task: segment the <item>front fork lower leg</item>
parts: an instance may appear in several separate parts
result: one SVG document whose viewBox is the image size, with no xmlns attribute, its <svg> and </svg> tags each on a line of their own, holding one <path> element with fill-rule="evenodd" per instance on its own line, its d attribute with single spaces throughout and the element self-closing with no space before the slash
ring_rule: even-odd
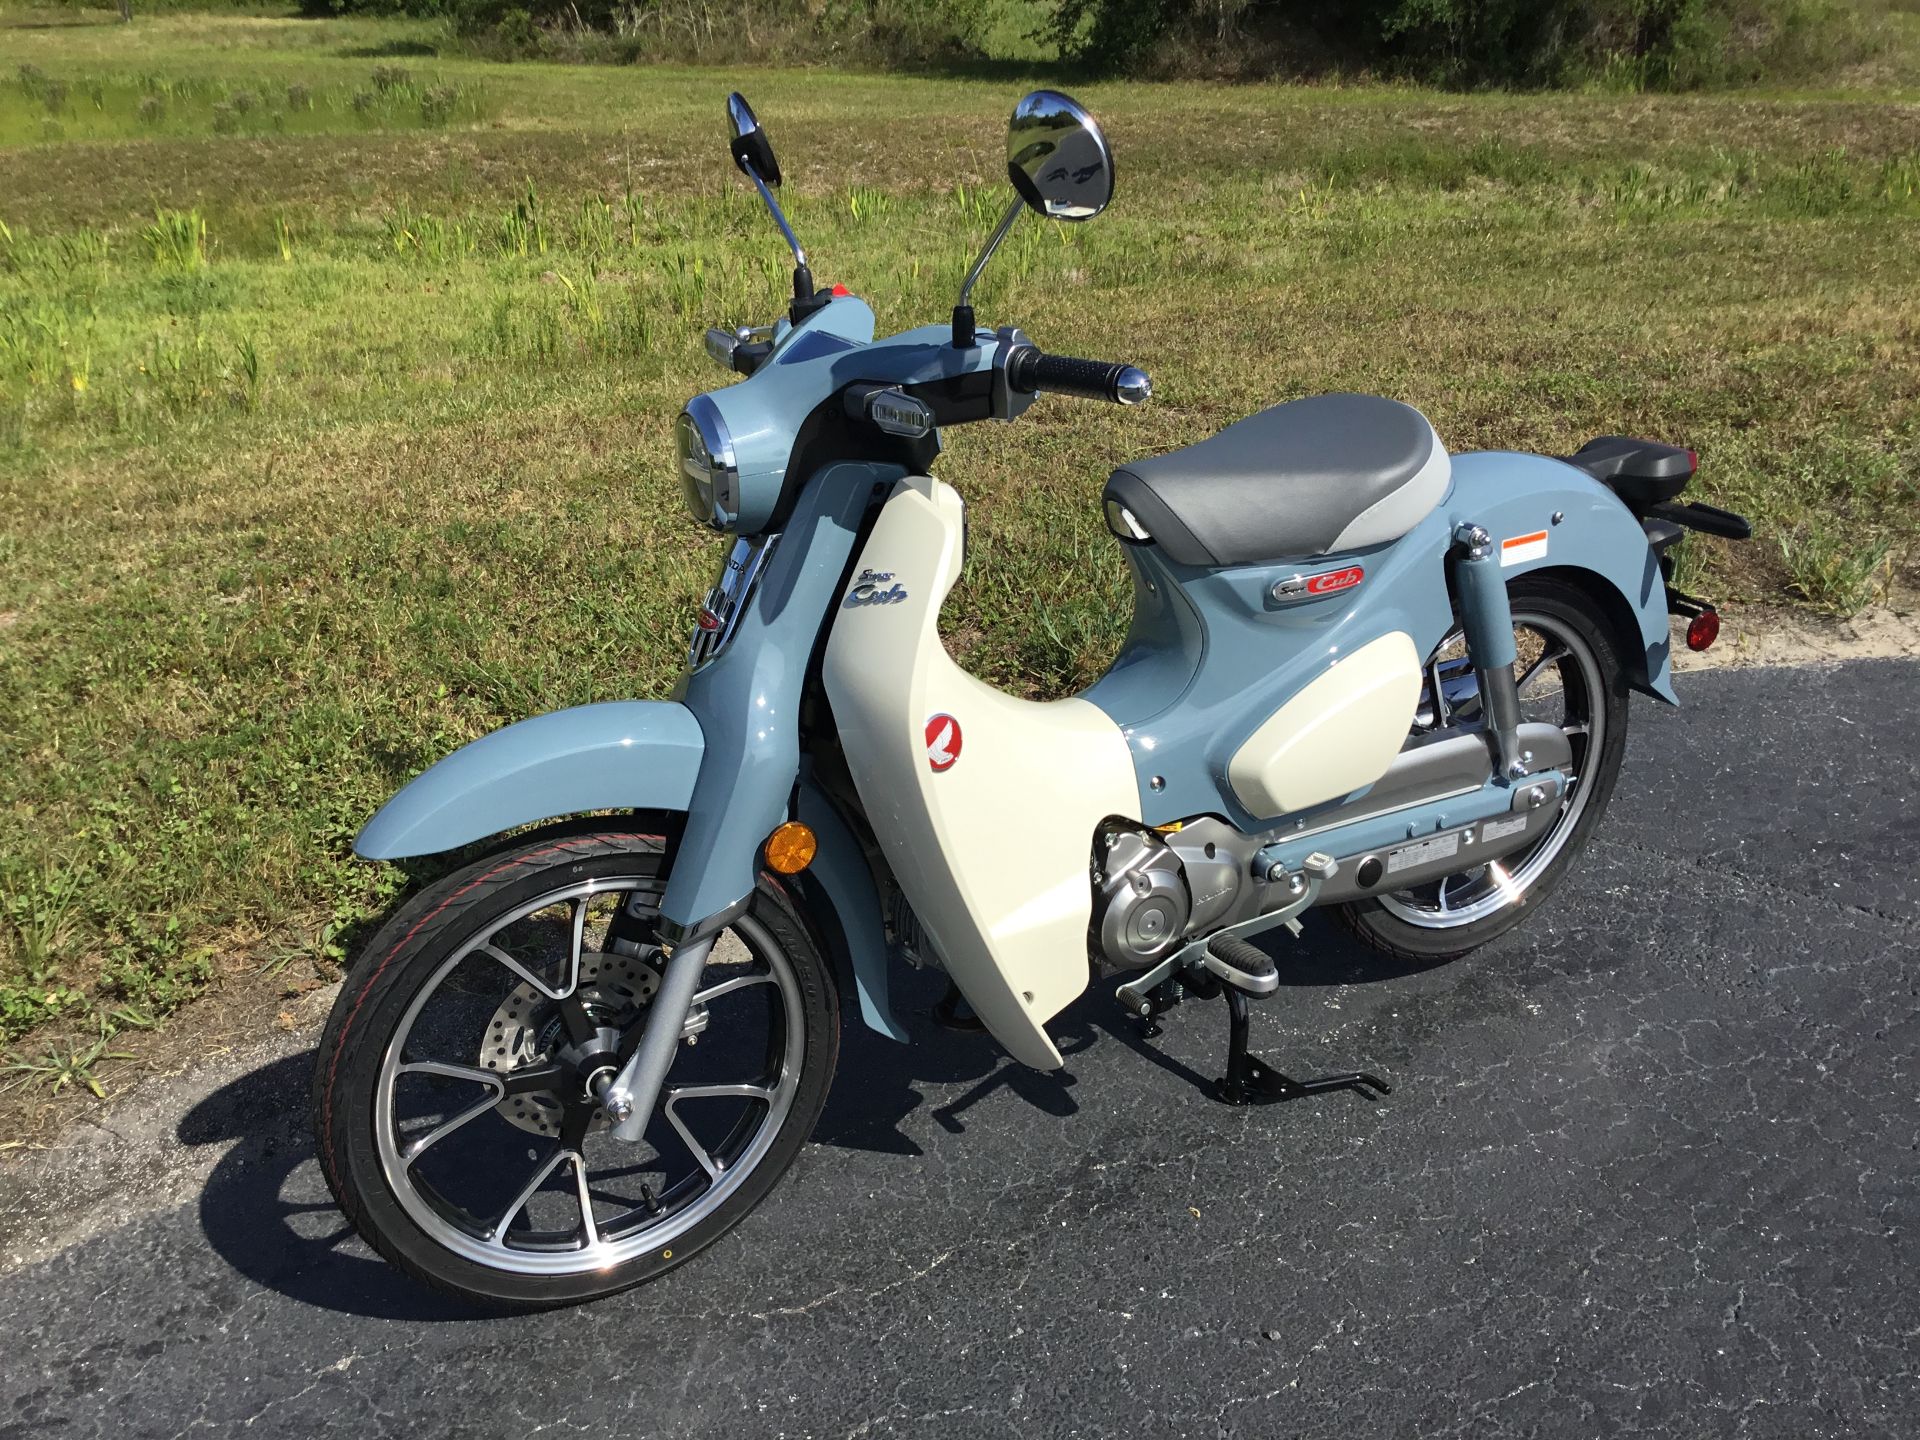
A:
<svg viewBox="0 0 1920 1440">
<path fill-rule="evenodd" d="M 1510 781 L 1528 772 L 1519 741 L 1520 705 L 1513 667 L 1517 655 L 1510 604 L 1494 542 L 1484 527 L 1462 524 L 1454 533 L 1453 573 L 1461 611 L 1462 626 L 1481 701 L 1487 731 L 1496 748 L 1499 776 Z"/>
<path fill-rule="evenodd" d="M 596 1094 L 613 1122 L 612 1137 L 623 1142 L 636 1142 L 644 1135 L 682 1036 L 696 990 L 716 938 L 711 935 L 674 948 L 669 955 L 659 987 L 648 1009 L 640 1045 L 615 1077 L 596 1085 Z"/>
</svg>

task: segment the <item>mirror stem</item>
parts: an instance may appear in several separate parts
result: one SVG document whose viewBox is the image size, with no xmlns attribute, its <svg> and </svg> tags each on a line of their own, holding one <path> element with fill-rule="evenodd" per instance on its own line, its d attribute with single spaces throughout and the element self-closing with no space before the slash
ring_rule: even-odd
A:
<svg viewBox="0 0 1920 1440">
<path fill-rule="evenodd" d="M 752 164 L 742 161 L 740 167 L 754 183 L 789 247 L 796 261 L 796 274 L 807 269 L 808 262 L 804 251 L 771 189 Z"/>
<path fill-rule="evenodd" d="M 971 292 L 987 264 L 1027 205 L 1017 193 L 965 278 L 953 315 L 953 346 L 957 349 L 971 349 L 977 344 L 977 333 L 973 312 L 969 302 Z"/>
</svg>

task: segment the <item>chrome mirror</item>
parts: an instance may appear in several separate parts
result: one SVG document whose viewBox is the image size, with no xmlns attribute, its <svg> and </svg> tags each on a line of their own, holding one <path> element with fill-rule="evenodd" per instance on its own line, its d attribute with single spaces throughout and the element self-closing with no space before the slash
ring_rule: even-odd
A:
<svg viewBox="0 0 1920 1440">
<path fill-rule="evenodd" d="M 794 257 L 794 303 L 789 315 L 796 326 L 803 317 L 825 301 L 817 300 L 806 255 L 772 190 L 781 184 L 781 172 L 770 142 L 746 99 L 735 91 L 728 96 L 727 107 L 731 138 L 730 151 L 740 170 L 752 180 Z"/>
<path fill-rule="evenodd" d="M 742 171 L 772 187 L 781 185 L 781 173 L 769 140 L 748 103 L 739 92 L 729 94 L 727 105 L 731 139 L 730 152 Z"/>
<path fill-rule="evenodd" d="M 1009 179 L 1017 193 L 964 279 L 953 316 L 952 343 L 956 349 L 969 349 L 979 343 L 969 296 L 990 259 L 1024 209 L 1029 207 L 1045 217 L 1067 221 L 1084 221 L 1102 212 L 1112 199 L 1114 168 L 1110 148 L 1096 120 L 1072 98 L 1052 90 L 1037 90 L 1022 98 L 1009 120 L 1007 142 Z"/>
<path fill-rule="evenodd" d="M 1114 183 L 1114 162 L 1105 136 L 1091 114 L 1070 97 L 1049 89 L 1029 93 L 1016 107 L 1008 124 L 1008 177 L 1027 205 L 1045 217 L 1068 221 L 1084 221 L 1101 213 L 1111 201 Z"/>
</svg>

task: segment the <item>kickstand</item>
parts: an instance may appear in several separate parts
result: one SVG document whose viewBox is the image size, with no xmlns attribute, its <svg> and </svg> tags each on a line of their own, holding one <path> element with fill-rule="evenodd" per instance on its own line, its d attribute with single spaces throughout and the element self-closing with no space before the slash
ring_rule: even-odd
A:
<svg viewBox="0 0 1920 1440">
<path fill-rule="evenodd" d="M 1299 1081 L 1282 1074 L 1248 1052 L 1249 1008 L 1247 997 L 1232 986 L 1222 986 L 1230 1011 L 1230 1031 L 1226 1074 L 1215 1084 L 1214 1097 L 1228 1104 L 1238 1106 L 1284 1102 L 1328 1091 L 1350 1090 L 1372 1100 L 1368 1087 L 1382 1095 L 1391 1094 L 1391 1085 L 1368 1072 L 1344 1072 Z"/>
</svg>

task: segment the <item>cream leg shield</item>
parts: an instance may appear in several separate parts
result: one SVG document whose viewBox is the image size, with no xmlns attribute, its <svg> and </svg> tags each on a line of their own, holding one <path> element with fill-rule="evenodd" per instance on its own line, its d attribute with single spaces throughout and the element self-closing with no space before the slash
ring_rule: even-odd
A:
<svg viewBox="0 0 1920 1440">
<path fill-rule="evenodd" d="M 1128 747 L 1117 726 L 1096 706 L 1076 699 L 1038 704 L 1005 695 L 962 671 L 948 656 L 936 631 L 940 606 L 961 570 L 963 503 L 951 487 L 927 476 L 900 481 L 878 518 L 833 624 L 823 675 L 853 779 L 893 873 L 961 992 L 995 1038 L 1023 1063 L 1049 1070 L 1062 1062 L 1042 1024 L 1082 991 L 1088 979 L 1089 867 L 1095 828 L 1107 815 L 1136 815 L 1139 797 Z"/>
</svg>

